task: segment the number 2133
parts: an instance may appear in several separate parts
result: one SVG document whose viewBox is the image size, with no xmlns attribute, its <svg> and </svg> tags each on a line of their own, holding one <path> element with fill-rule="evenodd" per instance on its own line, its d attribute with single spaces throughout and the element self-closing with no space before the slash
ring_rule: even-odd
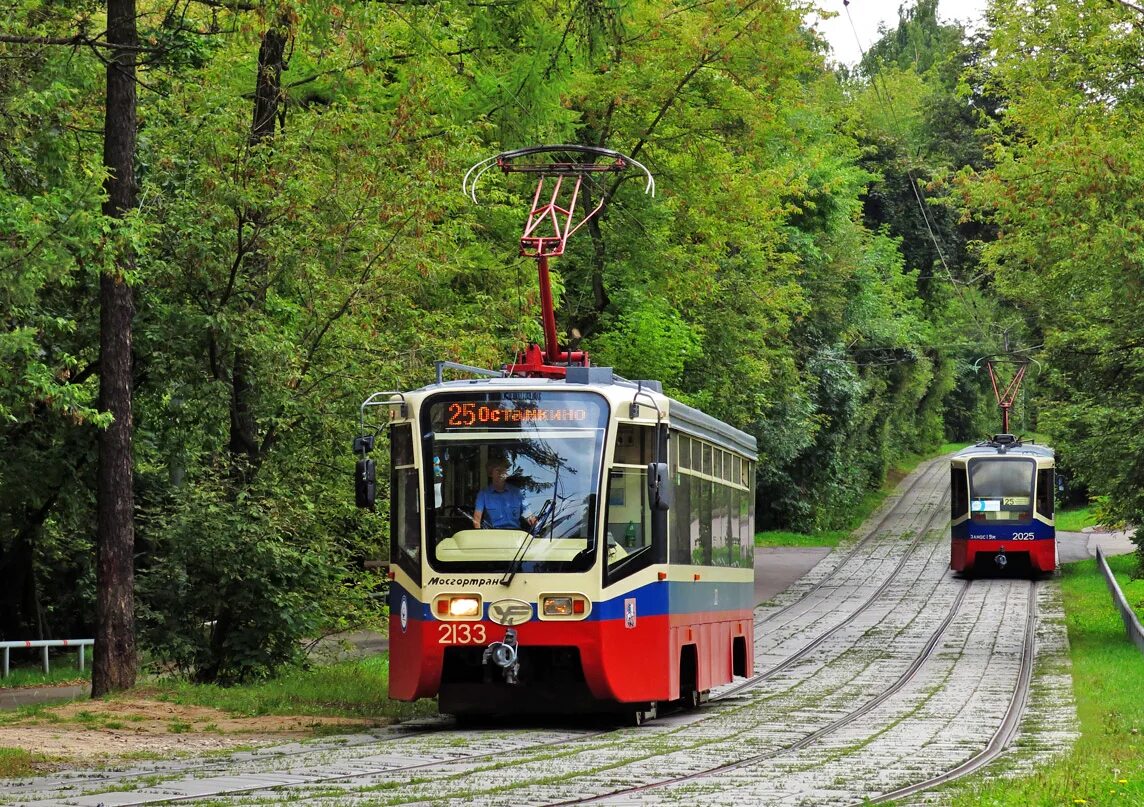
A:
<svg viewBox="0 0 1144 807">
<path fill-rule="evenodd" d="M 484 624 L 450 623 L 438 624 L 440 644 L 482 644 L 486 642 L 486 633 Z"/>
</svg>

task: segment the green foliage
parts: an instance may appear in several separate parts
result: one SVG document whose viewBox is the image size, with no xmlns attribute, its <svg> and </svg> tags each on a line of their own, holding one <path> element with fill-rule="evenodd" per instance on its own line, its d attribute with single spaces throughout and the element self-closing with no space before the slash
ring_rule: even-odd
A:
<svg viewBox="0 0 1144 807">
<path fill-rule="evenodd" d="M 940 24 L 937 19 L 938 0 L 915 0 L 912 6 L 902 5 L 899 9 L 899 23 L 893 31 L 882 31 L 883 35 L 866 53 L 860 65 L 861 70 L 868 75 L 875 73 L 891 65 L 921 75 L 948 58 L 951 51 L 960 48 L 965 34 L 960 26 L 952 24 Z"/>
<path fill-rule="evenodd" d="M 172 663 L 177 670 L 201 680 L 232 682 L 267 676 L 281 664 L 299 662 L 303 654 L 302 640 L 328 628 L 356 627 L 373 616 L 367 583 L 348 576 L 350 549 L 323 533 L 314 516 L 314 487 L 305 480 L 266 480 L 233 498 L 224 479 L 199 479 L 157 512 L 151 533 L 164 542 L 153 547 L 154 564 L 140 572 L 140 634 L 161 667 Z M 294 497 L 280 494 L 290 484 L 296 485 Z"/>
<path fill-rule="evenodd" d="M 624 376 L 634 379 L 657 379 L 670 390 L 679 384 L 685 365 L 699 355 L 700 335 L 679 314 L 666 308 L 664 301 L 652 299 L 642 304 L 636 303 L 628 307 L 616 327 L 605 331 L 588 345 L 596 361 L 613 366 Z"/>
</svg>

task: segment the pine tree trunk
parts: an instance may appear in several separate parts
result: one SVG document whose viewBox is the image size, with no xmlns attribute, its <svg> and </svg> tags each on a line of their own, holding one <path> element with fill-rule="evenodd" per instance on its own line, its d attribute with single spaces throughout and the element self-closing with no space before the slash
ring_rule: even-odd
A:
<svg viewBox="0 0 1144 807">
<path fill-rule="evenodd" d="M 100 435 L 98 479 L 96 631 L 92 671 L 92 697 L 135 686 L 137 659 L 134 624 L 132 390 L 132 344 L 133 292 L 127 281 L 135 259 L 126 249 L 116 256 L 116 268 L 100 276 L 100 409 L 112 413 L 115 422 Z M 120 220 L 136 203 L 134 161 L 137 126 L 134 47 L 137 43 L 135 0 L 109 0 L 107 39 L 113 46 L 108 65 L 104 141 L 104 165 L 110 170 L 105 186 L 108 196 L 103 208 L 104 215 Z"/>
</svg>

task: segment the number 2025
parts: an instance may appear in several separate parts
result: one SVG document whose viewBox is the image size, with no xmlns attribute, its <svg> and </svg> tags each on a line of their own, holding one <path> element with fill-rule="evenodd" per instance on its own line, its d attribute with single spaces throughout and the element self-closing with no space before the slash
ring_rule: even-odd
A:
<svg viewBox="0 0 1144 807">
<path fill-rule="evenodd" d="M 486 642 L 486 633 L 484 624 L 450 623 L 438 624 L 440 644 L 470 644 L 474 643 L 481 644 Z"/>
</svg>

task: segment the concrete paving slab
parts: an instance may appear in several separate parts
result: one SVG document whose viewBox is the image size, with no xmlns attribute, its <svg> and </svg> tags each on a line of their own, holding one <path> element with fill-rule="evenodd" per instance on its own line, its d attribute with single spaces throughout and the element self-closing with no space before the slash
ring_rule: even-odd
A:
<svg viewBox="0 0 1144 807">
<path fill-rule="evenodd" d="M 1096 557 L 1097 546 L 1101 549 L 1106 556 L 1128 554 L 1136 551 L 1138 546 L 1131 540 L 1134 530 L 1109 531 L 1098 528 L 1086 528 L 1080 532 L 1057 532 L 1059 559 L 1061 563 L 1069 563 Z"/>
</svg>

